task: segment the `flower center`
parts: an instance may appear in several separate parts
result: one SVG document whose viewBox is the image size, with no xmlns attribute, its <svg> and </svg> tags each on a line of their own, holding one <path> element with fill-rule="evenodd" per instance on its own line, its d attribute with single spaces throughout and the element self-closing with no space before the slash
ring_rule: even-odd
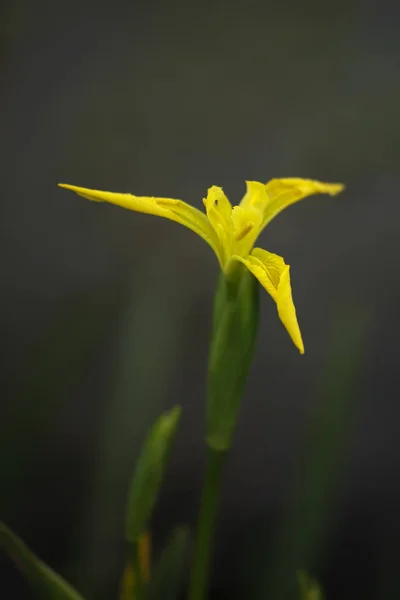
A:
<svg viewBox="0 0 400 600">
<path fill-rule="evenodd" d="M 250 221 L 242 228 L 242 230 L 238 233 L 236 235 L 236 241 L 240 241 L 243 240 L 246 235 L 253 229 L 254 225 L 254 223 Z"/>
</svg>

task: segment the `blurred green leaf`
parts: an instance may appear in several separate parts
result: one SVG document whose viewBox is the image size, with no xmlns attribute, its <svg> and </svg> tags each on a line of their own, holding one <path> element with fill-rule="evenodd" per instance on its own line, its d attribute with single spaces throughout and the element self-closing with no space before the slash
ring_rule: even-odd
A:
<svg viewBox="0 0 400 600">
<path fill-rule="evenodd" d="M 300 594 L 299 596 L 300 600 L 325 600 L 321 589 L 317 581 L 313 579 L 304 571 L 299 571 L 297 575 L 298 585 Z"/>
<path fill-rule="evenodd" d="M 112 291 L 104 287 L 96 288 L 92 292 L 63 299 L 57 309 L 57 314 L 50 319 L 50 324 L 40 337 L 26 352 L 15 375 L 15 382 L 10 384 L 9 399 L 5 406 L 5 413 L 0 422 L 0 438 L 2 442 L 2 452 L 0 456 L 0 468 L 3 478 L 0 497 L 1 514 L 10 517 L 18 513 L 19 497 L 23 498 L 23 490 L 27 476 L 35 467 L 34 460 L 41 460 L 41 455 L 48 450 L 48 438 L 45 434 L 68 396 L 73 393 L 90 361 L 110 334 L 118 307 L 121 290 L 115 286 Z"/>
<path fill-rule="evenodd" d="M 294 574 L 300 565 L 311 569 L 317 560 L 330 526 L 339 480 L 346 468 L 346 451 L 351 437 L 358 397 L 359 375 L 363 358 L 369 313 L 359 307 L 348 307 L 334 321 L 328 348 L 328 357 L 320 378 L 317 400 L 311 416 L 304 446 L 299 459 L 295 478 L 286 509 L 286 519 L 277 531 L 277 536 L 263 563 L 269 565 L 266 572 L 261 571 L 261 581 L 257 598 L 271 597 L 275 600 L 286 600 L 297 597 Z"/>
<path fill-rule="evenodd" d="M 119 571 L 120 532 L 124 526 L 125 514 L 122 508 L 126 504 L 127 488 L 142 445 L 142 441 L 159 414 L 165 409 L 168 390 L 172 388 L 181 348 L 186 334 L 184 314 L 191 298 L 191 287 L 182 285 L 183 276 L 179 269 L 159 270 L 159 254 L 149 255 L 138 264 L 126 294 L 119 314 L 115 352 L 110 368 L 113 384 L 99 424 L 99 436 L 96 445 L 97 458 L 90 488 L 90 498 L 82 512 L 73 570 L 74 578 L 87 596 L 101 600 L 107 600 L 111 574 Z M 164 299 L 160 304 L 161 293 Z"/>
<path fill-rule="evenodd" d="M 40 597 L 50 600 L 83 600 L 83 597 L 75 589 L 37 557 L 24 543 L 21 539 L 17 536 L 4 524 L 0 522 L 0 546 L 13 561 L 17 567 L 30 582 Z"/>
<path fill-rule="evenodd" d="M 179 405 L 168 411 L 164 412 L 157 420 L 151 429 L 144 443 L 131 484 L 128 498 L 126 518 L 125 536 L 128 542 L 136 542 L 145 530 L 155 504 L 162 481 L 165 468 L 180 417 L 181 411 Z"/>
<path fill-rule="evenodd" d="M 147 583 L 150 577 L 150 534 L 145 532 L 135 544 L 128 544 L 128 556 L 122 579 L 121 592 L 121 600 L 141 600 L 147 597 Z"/>
<path fill-rule="evenodd" d="M 189 529 L 183 525 L 174 530 L 165 548 L 153 573 L 151 581 L 148 587 L 148 593 L 145 600 L 176 600 L 180 590 L 185 563 L 185 558 L 188 552 L 189 536 Z"/>
</svg>

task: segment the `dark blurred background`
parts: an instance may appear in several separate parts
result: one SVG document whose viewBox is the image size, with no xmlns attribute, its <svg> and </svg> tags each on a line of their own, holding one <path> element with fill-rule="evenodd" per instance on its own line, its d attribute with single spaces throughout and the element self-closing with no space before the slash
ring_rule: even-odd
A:
<svg viewBox="0 0 400 600">
<path fill-rule="evenodd" d="M 195 521 L 204 463 L 203 431 L 205 374 L 213 295 L 218 272 L 217 260 L 201 239 L 179 225 L 107 205 L 93 204 L 55 187 L 59 181 L 90 187 L 183 199 L 199 207 L 209 185 L 222 185 L 234 205 L 243 197 L 245 181 L 291 176 L 346 182 L 348 190 L 338 197 L 313 197 L 286 210 L 262 233 L 260 245 L 283 256 L 291 266 L 293 292 L 307 353 L 301 358 L 278 319 L 273 301 L 263 292 L 259 341 L 233 449 L 226 468 L 212 579 L 212 598 L 292 599 L 291 579 L 296 568 L 306 568 L 321 581 L 329 600 L 397 598 L 400 529 L 398 356 L 399 256 L 400 63 L 399 4 L 382 1 L 190 2 L 3 0 L 0 11 L 1 77 L 1 302 L 0 516 L 45 560 L 91 598 L 116 598 L 123 561 L 122 530 L 126 489 L 145 432 L 162 409 L 180 402 L 184 416 L 153 523 L 155 556 L 175 523 Z M 31 592 L 10 563 L 1 557 L 1 598 L 32 598 Z"/>
</svg>

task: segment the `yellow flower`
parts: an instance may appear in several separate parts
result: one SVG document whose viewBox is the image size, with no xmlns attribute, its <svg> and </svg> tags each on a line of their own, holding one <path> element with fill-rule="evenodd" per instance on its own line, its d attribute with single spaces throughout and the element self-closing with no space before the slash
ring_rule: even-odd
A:
<svg viewBox="0 0 400 600">
<path fill-rule="evenodd" d="M 131 210 L 167 218 L 186 226 L 204 239 L 214 251 L 223 270 L 227 272 L 235 261 L 241 261 L 258 280 L 276 302 L 279 316 L 297 348 L 303 354 L 304 348 L 293 302 L 290 281 L 290 266 L 286 265 L 282 257 L 262 249 L 253 247 L 257 238 L 266 225 L 286 207 L 308 196 L 321 193 L 336 195 L 345 187 L 341 184 L 334 184 L 299 178 L 271 179 L 267 184 L 251 181 L 246 182 L 248 190 L 239 205 L 233 207 L 220 186 L 212 186 L 203 200 L 206 210 L 206 214 L 180 200 L 174 199 L 136 196 L 126 193 L 116 193 L 93 190 L 66 184 L 58 184 L 92 201 L 109 202 Z"/>
</svg>

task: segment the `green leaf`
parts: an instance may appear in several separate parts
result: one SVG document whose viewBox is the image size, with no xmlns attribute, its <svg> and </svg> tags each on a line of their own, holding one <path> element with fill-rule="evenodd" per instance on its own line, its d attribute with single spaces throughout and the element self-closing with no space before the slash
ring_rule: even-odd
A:
<svg viewBox="0 0 400 600">
<path fill-rule="evenodd" d="M 17 536 L 4 524 L 0 522 L 0 546 L 11 559 L 22 573 L 30 582 L 40 597 L 50 600 L 83 600 L 83 598 L 75 589 L 37 557 L 24 543 L 21 539 Z"/>
<path fill-rule="evenodd" d="M 209 446 L 215 451 L 226 451 L 230 446 L 248 374 L 252 362 L 258 326 L 259 300 L 259 283 L 242 263 L 236 263 L 229 274 L 222 273 L 216 294 L 214 308 L 214 315 L 208 374 L 206 439 Z"/>
<path fill-rule="evenodd" d="M 325 365 L 317 377 L 316 396 L 305 433 L 303 445 L 298 448 L 294 480 L 284 506 L 285 519 L 277 529 L 277 536 L 269 545 L 269 549 L 258 571 L 260 577 L 257 598 L 271 598 L 281 600 L 293 597 L 296 591 L 294 574 L 300 565 L 306 569 L 317 563 L 320 552 L 332 525 L 332 517 L 337 496 L 337 486 L 346 467 L 348 445 L 354 430 L 354 420 L 359 404 L 359 387 L 362 383 L 361 370 L 366 342 L 369 315 L 362 305 L 348 306 L 333 318 Z"/>
<path fill-rule="evenodd" d="M 144 600 L 147 596 L 147 583 L 149 579 L 150 571 L 150 535 L 146 532 L 137 543 L 128 544 L 128 551 L 126 564 L 122 579 L 121 592 L 121 600 Z"/>
<path fill-rule="evenodd" d="M 185 560 L 188 551 L 189 537 L 189 528 L 181 526 L 174 530 L 165 548 L 153 573 L 146 597 L 147 600 L 177 600 L 182 584 L 182 577 L 185 565 Z"/>
<path fill-rule="evenodd" d="M 126 518 L 125 535 L 128 542 L 136 542 L 144 531 L 151 516 L 163 478 L 165 468 L 181 414 L 180 406 L 176 406 L 160 416 L 151 429 L 144 443 L 131 484 L 128 498 Z"/>
</svg>

